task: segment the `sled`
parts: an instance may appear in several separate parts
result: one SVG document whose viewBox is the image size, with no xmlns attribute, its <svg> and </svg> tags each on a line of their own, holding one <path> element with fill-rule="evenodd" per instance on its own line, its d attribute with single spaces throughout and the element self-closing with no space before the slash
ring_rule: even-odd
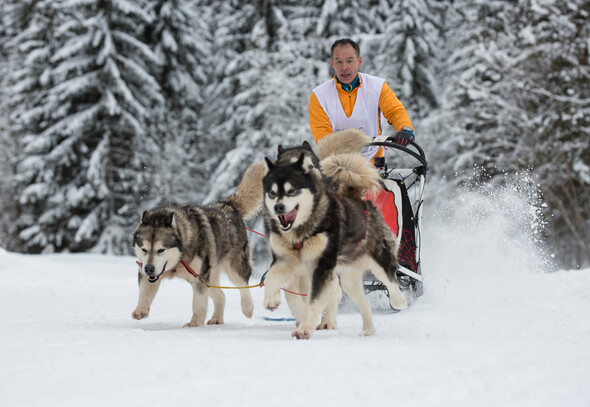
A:
<svg viewBox="0 0 590 407">
<path fill-rule="evenodd" d="M 426 175 L 429 169 L 424 151 L 416 142 L 412 141 L 405 147 L 393 142 L 393 136 L 379 136 L 368 146 L 382 146 L 384 151 L 384 157 L 377 157 L 373 160 L 383 179 L 384 188 L 378 196 L 371 201 L 383 215 L 385 221 L 392 230 L 397 238 L 399 244 L 397 277 L 402 291 L 407 292 L 410 302 L 423 295 L 423 276 L 420 258 L 421 246 L 421 222 Z M 378 291 L 383 291 L 387 294 L 387 288 L 371 274 L 367 273 L 363 280 L 366 294 Z"/>
</svg>

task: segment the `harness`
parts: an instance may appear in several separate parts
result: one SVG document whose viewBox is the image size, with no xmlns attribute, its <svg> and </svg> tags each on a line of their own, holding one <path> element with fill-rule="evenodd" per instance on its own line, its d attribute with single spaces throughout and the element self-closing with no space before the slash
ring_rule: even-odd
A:
<svg viewBox="0 0 590 407">
<path fill-rule="evenodd" d="M 365 216 L 365 221 L 364 234 L 362 239 L 357 242 L 353 249 L 354 250 L 357 248 L 366 240 L 368 231 L 368 222 L 369 214 L 367 210 L 363 210 L 363 212 Z M 299 252 L 302 250 L 304 242 L 306 239 L 305 237 L 302 241 L 293 243 L 293 249 Z"/>
<path fill-rule="evenodd" d="M 208 288 L 229 289 L 246 289 L 258 287 L 264 287 L 264 281 L 268 270 L 262 276 L 260 283 L 253 285 L 236 287 L 228 286 L 215 286 L 211 285 L 203 278 L 199 274 L 193 270 L 187 262 L 182 259 L 179 261 L 185 268 L 189 274 L 190 274 Z M 368 211 L 364 210 L 365 218 L 365 229 L 363 238 L 354 246 L 353 251 L 366 240 L 368 229 L 368 219 L 369 215 Z M 293 243 L 293 249 L 299 252 L 302 250 L 305 238 L 302 241 Z M 284 288 L 280 287 L 281 290 L 295 295 L 306 296 L 308 294 L 294 292 Z M 261 236 L 265 237 L 266 236 L 249 228 L 245 228 L 248 230 Z M 143 267 L 143 263 L 136 261 L 136 264 L 141 268 Z M 176 272 L 175 268 L 168 271 Z"/>
<path fill-rule="evenodd" d="M 217 286 L 209 285 L 208 282 L 192 269 L 182 258 L 180 262 L 191 275 L 196 278 L 204 285 L 209 288 L 226 289 L 246 289 L 258 287 L 264 287 L 264 282 L 266 275 L 268 271 L 264 273 L 259 284 L 254 285 L 234 287 L 230 286 Z M 284 288 L 280 287 L 280 289 L 286 292 L 296 295 L 303 296 L 307 296 L 307 294 L 294 292 Z M 140 268 L 143 267 L 143 263 L 136 261 L 136 263 Z M 168 271 L 176 272 L 175 268 Z"/>
</svg>

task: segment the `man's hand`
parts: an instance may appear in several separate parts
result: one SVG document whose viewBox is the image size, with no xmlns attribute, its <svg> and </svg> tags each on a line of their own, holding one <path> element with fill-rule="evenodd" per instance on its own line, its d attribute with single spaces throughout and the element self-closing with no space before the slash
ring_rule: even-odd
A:
<svg viewBox="0 0 590 407">
<path fill-rule="evenodd" d="M 407 144 L 415 139 L 415 137 L 412 129 L 405 127 L 395 134 L 394 138 L 394 142 L 402 146 L 407 146 Z"/>
</svg>

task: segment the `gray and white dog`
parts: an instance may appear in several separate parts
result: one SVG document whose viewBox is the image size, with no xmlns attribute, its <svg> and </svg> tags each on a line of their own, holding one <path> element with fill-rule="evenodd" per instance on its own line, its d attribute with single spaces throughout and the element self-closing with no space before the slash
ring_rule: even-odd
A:
<svg viewBox="0 0 590 407">
<path fill-rule="evenodd" d="M 237 286 L 246 286 L 252 273 L 252 265 L 248 240 L 244 220 L 255 216 L 262 208 L 262 180 L 265 170 L 264 162 L 257 162 L 247 169 L 234 194 L 217 202 L 215 206 L 205 206 L 168 204 L 143 213 L 142 217 L 133 234 L 133 248 L 140 264 L 139 279 L 139 300 L 136 308 L 132 313 L 133 318 L 142 319 L 148 316 L 152 302 L 158 290 L 162 278 L 181 278 L 189 282 L 193 289 L 192 318 L 185 326 L 195 327 L 204 325 L 207 313 L 208 295 L 213 299 L 214 311 L 207 324 L 223 324 L 224 318 L 225 296 L 221 289 L 208 287 L 208 285 L 219 285 L 221 272 L 225 270 L 231 282 Z M 253 314 L 253 302 L 249 289 L 240 290 L 242 313 L 250 319 Z M 199 276 L 192 275 L 191 270 Z"/>
<path fill-rule="evenodd" d="M 295 148 L 279 148 L 276 162 L 266 159 L 268 171 L 263 180 L 265 227 L 273 259 L 265 280 L 264 306 L 273 311 L 281 303 L 280 288 L 286 287 L 292 291 L 309 294 L 305 297 L 285 293 L 291 311 L 297 320 L 297 329 L 291 334 L 299 339 L 309 339 L 315 329 L 335 329 L 337 310 L 341 297 L 341 288 L 359 307 L 363 321 L 362 336 L 375 334 L 370 303 L 364 293 L 362 275 L 369 270 L 388 287 L 391 307 L 398 309 L 406 308 L 406 300 L 399 287 L 395 273 L 397 266 L 397 242 L 391 230 L 384 221 L 381 214 L 371 203 L 362 197 L 380 188 L 380 176 L 375 167 L 362 156 L 359 149 L 371 139 L 359 130 L 346 130 L 329 136 L 320 143 L 316 154 L 307 143 Z M 320 314 L 322 320 L 317 324 Z"/>
</svg>

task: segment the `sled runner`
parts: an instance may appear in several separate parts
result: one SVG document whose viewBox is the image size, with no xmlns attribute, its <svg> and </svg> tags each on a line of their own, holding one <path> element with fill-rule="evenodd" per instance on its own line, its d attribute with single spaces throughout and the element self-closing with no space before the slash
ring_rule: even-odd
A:
<svg viewBox="0 0 590 407">
<path fill-rule="evenodd" d="M 375 139 L 369 146 L 382 146 L 384 150 L 384 157 L 375 157 L 375 165 L 381 174 L 385 188 L 381 192 L 372 202 L 382 214 L 385 221 L 397 237 L 399 245 L 398 257 L 399 261 L 397 276 L 401 288 L 415 298 L 423 295 L 423 279 L 420 260 L 421 238 L 421 219 L 426 175 L 429 169 L 423 149 L 417 143 L 413 141 L 405 147 L 393 142 L 393 137 L 382 136 Z M 383 291 L 387 293 L 386 287 L 369 273 L 365 277 L 364 283 L 366 292 Z"/>
</svg>

